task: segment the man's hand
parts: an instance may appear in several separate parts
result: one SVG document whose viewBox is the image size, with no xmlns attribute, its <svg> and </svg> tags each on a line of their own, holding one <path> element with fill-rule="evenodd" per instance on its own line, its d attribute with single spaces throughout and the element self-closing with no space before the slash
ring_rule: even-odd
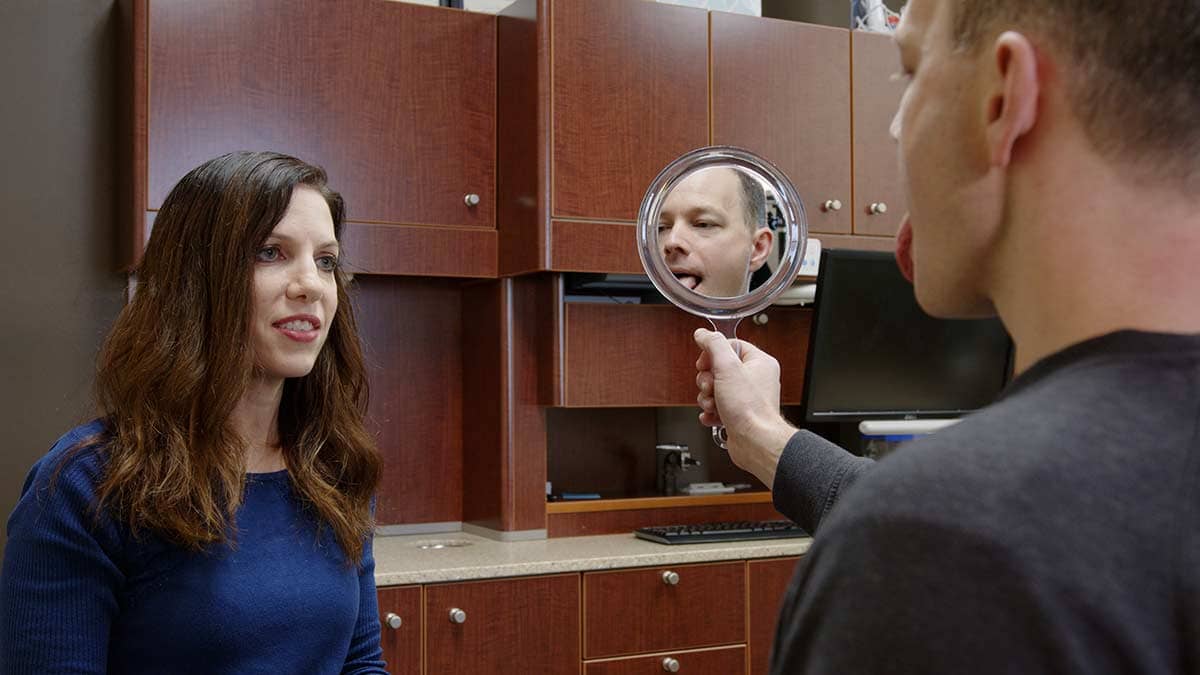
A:
<svg viewBox="0 0 1200 675">
<path fill-rule="evenodd" d="M 737 465 L 755 475 L 768 487 L 772 487 L 776 468 L 781 453 L 788 440 L 796 430 L 780 414 L 780 368 L 776 359 L 748 343 L 740 340 L 731 342 L 719 333 L 699 328 L 693 336 L 702 351 L 696 365 L 698 371 L 696 382 L 699 389 L 697 401 L 701 409 L 700 422 L 708 426 L 724 425 L 728 433 L 730 456 Z"/>
</svg>

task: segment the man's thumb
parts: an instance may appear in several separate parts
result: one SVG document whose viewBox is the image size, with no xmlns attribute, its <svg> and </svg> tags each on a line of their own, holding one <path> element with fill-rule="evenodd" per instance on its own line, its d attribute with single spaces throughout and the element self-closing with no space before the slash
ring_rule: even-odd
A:
<svg viewBox="0 0 1200 675">
<path fill-rule="evenodd" d="M 740 363 L 740 359 L 733 349 L 728 339 L 720 333 L 701 328 L 694 331 L 694 340 L 699 347 L 709 354 L 712 361 L 714 370 L 722 370 L 731 368 Z"/>
</svg>

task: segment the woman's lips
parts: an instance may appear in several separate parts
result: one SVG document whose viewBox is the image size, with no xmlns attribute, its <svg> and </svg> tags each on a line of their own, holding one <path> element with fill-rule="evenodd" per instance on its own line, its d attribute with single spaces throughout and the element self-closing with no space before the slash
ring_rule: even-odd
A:
<svg viewBox="0 0 1200 675">
<path fill-rule="evenodd" d="M 895 255 L 901 274 L 912 284 L 914 279 L 914 267 L 911 250 L 912 244 L 912 229 L 910 217 L 906 214 L 896 236 L 895 247 Z"/>
<path fill-rule="evenodd" d="M 289 338 L 298 342 L 307 343 L 311 342 L 317 339 L 319 332 L 318 330 L 293 330 L 275 326 L 275 329 Z"/>
</svg>

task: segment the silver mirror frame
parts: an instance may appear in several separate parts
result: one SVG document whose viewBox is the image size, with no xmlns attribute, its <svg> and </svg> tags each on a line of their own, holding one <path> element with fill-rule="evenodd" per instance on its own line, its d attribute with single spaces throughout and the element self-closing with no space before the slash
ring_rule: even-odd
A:
<svg viewBox="0 0 1200 675">
<path fill-rule="evenodd" d="M 809 231 L 804 206 L 790 180 L 770 162 L 744 149 L 731 146 L 708 146 L 689 151 L 666 166 L 651 183 L 639 208 L 637 226 L 638 251 L 645 271 L 657 290 L 675 305 L 689 312 L 715 321 L 737 319 L 757 313 L 768 307 L 777 296 L 792 285 L 802 264 Z M 778 205 L 785 222 L 786 245 L 779 258 L 783 263 L 764 284 L 745 295 L 728 298 L 709 297 L 687 288 L 671 273 L 659 250 L 658 241 L 658 220 L 665 198 L 677 184 L 690 175 L 704 169 L 716 167 L 740 168 L 750 172 L 775 191 Z"/>
</svg>

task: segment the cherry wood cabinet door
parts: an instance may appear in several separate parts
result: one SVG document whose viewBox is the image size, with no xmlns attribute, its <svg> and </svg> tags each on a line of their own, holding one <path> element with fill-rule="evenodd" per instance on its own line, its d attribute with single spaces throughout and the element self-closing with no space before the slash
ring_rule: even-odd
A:
<svg viewBox="0 0 1200 675">
<path fill-rule="evenodd" d="M 277 150 L 323 166 L 347 202 L 347 220 L 370 223 L 494 228 L 495 180 L 495 18 L 489 15 L 382 0 L 227 0 L 221 1 L 155 0 L 149 1 L 148 209 L 157 209 L 174 183 L 199 163 L 232 150 Z M 478 203 L 470 206 L 466 195 L 478 195 Z"/>
<path fill-rule="evenodd" d="M 562 395 L 558 405 L 576 407 L 666 405 L 694 405 L 696 400 L 695 363 L 700 351 L 692 339 L 693 330 L 700 327 L 711 328 L 706 320 L 686 313 L 670 305 L 636 305 L 565 303 L 565 318 Z M 748 318 L 739 326 L 738 336 L 765 350 L 780 361 L 782 374 L 782 400 L 784 404 L 797 404 L 801 402 L 812 311 L 798 308 L 772 307 L 764 312 L 768 322 L 760 326 Z"/>
<path fill-rule="evenodd" d="M 854 182 L 853 233 L 857 235 L 893 237 L 908 207 L 900 176 L 896 143 L 890 136 L 890 125 L 903 94 L 904 82 L 892 76 L 900 71 L 898 53 L 891 36 L 856 31 L 852 34 L 853 68 L 852 83 Z"/>
<path fill-rule="evenodd" d="M 584 573 L 584 651 L 587 659 L 629 655 L 649 652 L 745 643 L 745 561 L 736 562 Z"/>
<path fill-rule="evenodd" d="M 579 641 L 580 631 L 579 574 L 431 585 L 426 586 L 425 616 L 427 672 L 442 675 L 512 674 L 523 675 L 577 673 L 580 667 Z"/>
<path fill-rule="evenodd" d="M 421 627 L 422 611 L 420 586 L 380 588 L 377 593 L 379 614 L 381 626 L 381 642 L 388 671 L 394 675 L 421 675 L 422 634 Z"/>
<path fill-rule="evenodd" d="M 770 654 L 781 604 L 799 561 L 799 556 L 766 560 L 752 560 L 748 562 L 749 631 L 749 675 L 765 675 L 768 671 Z"/>
<path fill-rule="evenodd" d="M 707 11 L 637 0 L 557 0 L 550 2 L 552 97 L 552 216 L 579 219 L 633 220 L 647 186 L 667 163 L 684 152 L 708 144 L 708 74 Z"/>
<path fill-rule="evenodd" d="M 745 672 L 746 648 L 741 646 L 714 649 L 679 652 L 585 663 L 584 675 L 660 675 L 665 672 L 676 672 L 682 675 L 733 675 Z"/>
<path fill-rule="evenodd" d="M 765 157 L 788 175 L 805 204 L 811 233 L 851 233 L 850 42 L 849 30 L 714 11 L 711 15 L 712 101 L 713 144 L 742 146 Z"/>
</svg>

